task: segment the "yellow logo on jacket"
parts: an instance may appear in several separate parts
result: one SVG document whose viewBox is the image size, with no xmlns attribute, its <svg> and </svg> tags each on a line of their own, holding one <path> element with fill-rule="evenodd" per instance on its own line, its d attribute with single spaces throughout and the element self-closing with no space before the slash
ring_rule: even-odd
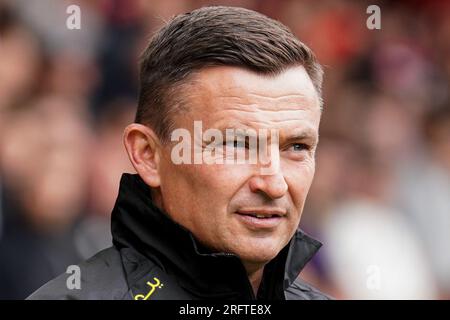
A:
<svg viewBox="0 0 450 320">
<path fill-rule="evenodd" d="M 153 280 L 156 282 L 154 283 L 148 281 L 147 284 L 150 288 L 150 290 L 146 295 L 142 294 L 139 294 L 134 296 L 134 300 L 148 300 L 149 298 L 154 292 L 157 288 L 160 289 L 164 286 L 163 285 L 158 278 L 154 277 Z"/>
</svg>

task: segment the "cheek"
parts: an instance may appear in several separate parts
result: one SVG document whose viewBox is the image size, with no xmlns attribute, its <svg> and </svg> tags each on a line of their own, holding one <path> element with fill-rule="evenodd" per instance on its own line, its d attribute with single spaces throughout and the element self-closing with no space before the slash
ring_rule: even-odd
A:
<svg viewBox="0 0 450 320">
<path fill-rule="evenodd" d="M 189 202 L 189 206 L 195 206 L 195 209 L 201 209 L 206 210 L 212 206 L 215 208 L 214 212 L 220 212 L 226 209 L 233 195 L 245 181 L 245 175 L 246 171 L 245 166 L 236 165 L 194 164 L 183 164 L 181 165 L 169 164 L 162 170 L 161 179 L 161 188 L 164 193 L 176 193 L 178 198 L 179 204 Z"/>
<path fill-rule="evenodd" d="M 295 164 L 286 166 L 286 171 L 285 178 L 289 188 L 293 203 L 299 208 L 303 207 L 304 203 L 310 187 L 312 183 L 315 171 L 315 165 L 314 161 L 310 161 L 300 164 Z"/>
<path fill-rule="evenodd" d="M 211 199 L 216 199 L 218 205 L 227 205 L 235 193 L 240 189 L 241 185 L 245 183 L 247 171 L 245 165 L 228 165 L 224 164 L 216 165 L 205 165 L 199 165 L 197 169 L 192 170 L 193 179 L 197 179 L 197 181 L 201 186 L 203 194 Z"/>
</svg>

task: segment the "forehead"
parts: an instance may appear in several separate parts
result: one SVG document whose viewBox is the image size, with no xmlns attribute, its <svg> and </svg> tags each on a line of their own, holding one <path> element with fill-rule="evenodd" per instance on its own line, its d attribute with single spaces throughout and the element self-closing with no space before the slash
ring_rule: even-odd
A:
<svg viewBox="0 0 450 320">
<path fill-rule="evenodd" d="M 305 126 L 318 127 L 321 112 L 319 98 L 310 78 L 302 65 L 290 68 L 278 75 L 262 75 L 238 67 L 225 67 L 216 67 L 204 69 L 194 76 L 185 92 L 186 101 L 189 105 L 185 120 L 201 120 L 209 127 L 219 128 L 224 127 L 275 128 L 282 129 L 298 127 L 301 123 Z"/>
</svg>

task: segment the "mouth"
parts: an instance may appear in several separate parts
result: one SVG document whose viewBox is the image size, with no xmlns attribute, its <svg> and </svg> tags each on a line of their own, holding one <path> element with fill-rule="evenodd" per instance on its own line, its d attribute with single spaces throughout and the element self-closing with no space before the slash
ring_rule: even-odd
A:
<svg viewBox="0 0 450 320">
<path fill-rule="evenodd" d="M 286 212 L 281 210 L 239 210 L 235 212 L 239 220 L 247 227 L 253 230 L 262 229 L 272 229 L 278 226 L 281 222 L 286 216 Z"/>
</svg>

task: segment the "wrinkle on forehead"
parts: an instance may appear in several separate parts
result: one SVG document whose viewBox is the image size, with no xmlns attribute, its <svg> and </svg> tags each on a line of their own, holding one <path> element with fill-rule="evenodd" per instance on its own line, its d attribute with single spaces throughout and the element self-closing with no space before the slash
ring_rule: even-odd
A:
<svg viewBox="0 0 450 320">
<path fill-rule="evenodd" d="M 243 95 L 234 95 L 230 94 L 224 95 L 218 95 L 216 98 L 219 100 L 224 99 L 234 101 L 239 104 L 245 104 L 245 101 L 253 101 L 256 103 L 265 103 L 269 102 L 274 103 L 283 103 L 289 105 L 295 105 L 309 103 L 314 103 L 314 96 L 310 97 L 305 94 L 299 93 L 288 93 L 280 95 L 279 94 L 275 95 L 269 93 L 271 92 L 260 93 L 248 92 L 243 92 Z M 233 90 L 231 87 L 229 90 Z"/>
<path fill-rule="evenodd" d="M 276 112 L 270 111 L 259 111 L 259 108 L 254 108 L 251 110 L 222 110 L 216 113 L 217 117 L 216 125 L 223 123 L 228 123 L 231 119 L 236 120 L 252 128 L 274 128 L 293 127 L 308 120 L 308 121 L 312 121 L 313 117 L 306 112 L 301 110 L 277 111 Z"/>
<path fill-rule="evenodd" d="M 302 67 L 296 67 L 277 76 L 268 77 L 259 75 L 249 71 L 233 67 L 221 67 L 214 70 L 205 70 L 197 75 L 190 84 L 187 94 L 189 96 L 191 116 L 197 120 L 202 120 L 210 124 L 214 123 L 213 128 L 227 120 L 231 121 L 234 119 L 246 124 L 251 127 L 281 127 L 285 126 L 294 127 L 299 125 L 299 121 L 304 122 L 318 123 L 320 116 L 320 103 L 315 89 L 309 77 Z"/>
<path fill-rule="evenodd" d="M 228 88 L 225 90 L 239 91 L 234 94 L 230 94 L 230 91 L 223 94 L 217 89 L 209 95 L 209 99 L 215 101 L 214 105 L 226 105 L 227 109 L 252 112 L 258 111 L 281 112 L 279 111 L 298 110 L 319 107 L 319 99 L 315 93 L 310 91 L 303 93 L 296 93 L 274 94 L 268 91 L 262 92 L 254 92 L 255 88 L 245 88 L 250 90 L 245 90 L 242 88 Z"/>
</svg>

